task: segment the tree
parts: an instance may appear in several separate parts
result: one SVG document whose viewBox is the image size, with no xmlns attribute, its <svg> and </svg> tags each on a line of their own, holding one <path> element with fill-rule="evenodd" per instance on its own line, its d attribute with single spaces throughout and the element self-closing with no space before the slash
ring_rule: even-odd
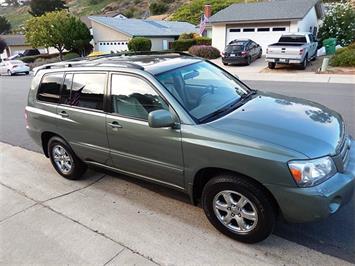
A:
<svg viewBox="0 0 355 266">
<path fill-rule="evenodd" d="M 15 7 L 19 6 L 19 4 L 18 0 L 5 0 L 5 4 L 6 3 L 10 6 L 15 6 Z"/>
<path fill-rule="evenodd" d="M 350 43 L 354 41 L 355 37 L 355 11 L 352 7 L 350 3 L 335 3 L 337 4 L 332 4 L 329 10 L 324 19 L 323 24 L 320 28 L 318 36 L 322 41 L 328 38 L 337 38 L 337 43 L 343 46 L 349 45 Z"/>
<path fill-rule="evenodd" d="M 61 60 L 63 59 L 63 51 L 66 49 L 72 51 L 83 51 L 89 44 L 91 37 L 89 29 L 78 18 L 71 16 L 68 12 L 63 10 L 64 11 L 50 12 L 40 17 L 34 17 L 27 21 L 25 28 L 26 32 L 26 40 L 34 47 L 53 47 L 57 49 Z"/>
<path fill-rule="evenodd" d="M 0 17 L 0 34 L 5 34 L 9 32 L 11 28 L 11 24 L 9 22 L 5 17 L 1 16 Z"/>
<path fill-rule="evenodd" d="M 174 20 L 181 21 L 185 21 L 193 24 L 196 25 L 200 23 L 201 16 L 203 13 L 205 3 L 206 4 L 211 4 L 212 6 L 212 12 L 213 14 L 235 3 L 245 3 L 245 0 L 196 0 L 194 1 L 190 1 L 187 3 L 183 5 L 173 14 L 171 19 Z"/>
<path fill-rule="evenodd" d="M 30 10 L 29 12 L 31 15 L 36 17 L 41 16 L 48 12 L 58 11 L 63 9 L 67 9 L 63 0 L 31 0 L 30 5 Z"/>
<path fill-rule="evenodd" d="M 0 38 L 0 54 L 2 54 L 6 48 L 7 46 L 6 42 L 4 40 Z"/>
</svg>

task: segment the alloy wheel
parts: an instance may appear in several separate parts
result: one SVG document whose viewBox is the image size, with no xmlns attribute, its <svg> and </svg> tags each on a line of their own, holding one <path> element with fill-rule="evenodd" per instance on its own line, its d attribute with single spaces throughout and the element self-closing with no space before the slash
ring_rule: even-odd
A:
<svg viewBox="0 0 355 266">
<path fill-rule="evenodd" d="M 64 174 L 68 174 L 72 170 L 73 164 L 73 159 L 63 146 L 57 144 L 57 145 L 54 146 L 52 150 L 53 160 L 59 170 L 60 171 Z"/>
<path fill-rule="evenodd" d="M 258 222 L 258 216 L 255 205 L 246 197 L 238 192 L 229 190 L 225 190 L 218 193 L 214 198 L 213 202 L 213 206 L 214 212 L 220 222 L 226 227 L 231 230 L 239 234 L 245 234 L 253 230 L 256 226 Z"/>
</svg>

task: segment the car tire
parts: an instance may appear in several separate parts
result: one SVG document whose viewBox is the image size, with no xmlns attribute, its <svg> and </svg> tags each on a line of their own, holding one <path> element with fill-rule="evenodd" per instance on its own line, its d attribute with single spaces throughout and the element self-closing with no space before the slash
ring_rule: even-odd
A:
<svg viewBox="0 0 355 266">
<path fill-rule="evenodd" d="M 276 63 L 272 62 L 268 62 L 268 68 L 271 69 L 275 69 L 276 67 Z"/>
<path fill-rule="evenodd" d="M 29 72 L 25 72 L 25 75 L 29 75 Z"/>
<path fill-rule="evenodd" d="M 240 177 L 228 174 L 222 174 L 208 181 L 203 190 L 202 195 L 202 206 L 207 217 L 214 227 L 222 233 L 238 241 L 248 243 L 254 243 L 259 242 L 267 238 L 273 231 L 276 221 L 276 209 L 273 205 L 273 201 L 260 185 L 243 177 Z"/>
<path fill-rule="evenodd" d="M 261 49 L 260 53 L 259 53 L 257 58 L 260 59 L 262 56 L 262 51 Z"/>
<path fill-rule="evenodd" d="M 251 56 L 248 56 L 246 63 L 246 65 L 250 65 L 252 61 L 252 60 Z"/>
<path fill-rule="evenodd" d="M 56 171 L 66 179 L 75 180 L 80 179 L 88 167 L 77 157 L 69 145 L 62 139 L 58 137 L 52 137 L 48 143 L 48 154 L 52 164 Z"/>
<path fill-rule="evenodd" d="M 7 70 L 7 74 L 10 76 L 13 76 L 13 73 L 9 70 Z"/>
<path fill-rule="evenodd" d="M 306 55 L 303 62 L 301 63 L 300 68 L 301 70 L 305 70 L 307 67 L 308 61 L 307 57 L 308 59 L 308 55 Z"/>
<path fill-rule="evenodd" d="M 223 62 L 222 61 L 223 65 L 227 66 L 229 64 L 224 62 Z"/>
</svg>

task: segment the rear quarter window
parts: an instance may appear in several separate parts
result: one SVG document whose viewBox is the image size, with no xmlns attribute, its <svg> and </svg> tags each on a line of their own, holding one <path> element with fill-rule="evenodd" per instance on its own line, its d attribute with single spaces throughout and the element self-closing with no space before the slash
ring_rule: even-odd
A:
<svg viewBox="0 0 355 266">
<path fill-rule="evenodd" d="M 59 103 L 60 97 L 60 92 L 63 79 L 63 73 L 51 73 L 43 76 L 42 80 L 39 86 L 37 94 L 37 100 L 46 102 L 55 103 Z"/>
</svg>

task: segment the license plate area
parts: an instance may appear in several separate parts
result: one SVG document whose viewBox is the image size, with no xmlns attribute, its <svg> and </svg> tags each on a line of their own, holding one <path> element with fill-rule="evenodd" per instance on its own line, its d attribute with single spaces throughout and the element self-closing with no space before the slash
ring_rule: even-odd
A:
<svg viewBox="0 0 355 266">
<path fill-rule="evenodd" d="M 279 59 L 279 62 L 283 63 L 287 63 L 288 61 L 288 59 Z"/>
</svg>

